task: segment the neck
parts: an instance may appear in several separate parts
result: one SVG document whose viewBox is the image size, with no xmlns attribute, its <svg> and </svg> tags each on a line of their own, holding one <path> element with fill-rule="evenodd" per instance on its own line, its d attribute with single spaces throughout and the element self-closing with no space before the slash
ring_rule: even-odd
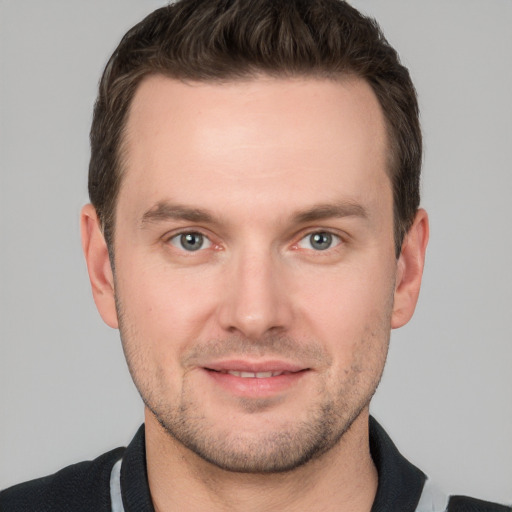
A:
<svg viewBox="0 0 512 512">
<path fill-rule="evenodd" d="M 317 458 L 292 471 L 269 474 L 252 474 L 231 472 L 219 468 L 200 458 L 171 437 L 158 423 L 150 412 L 146 412 L 146 450 L 149 485 L 153 502 L 156 512 L 169 512 L 176 510 L 191 512 L 202 510 L 222 512 L 243 510 L 247 512 L 260 512 L 264 510 L 279 510 L 285 512 L 296 510 L 349 512 L 370 512 L 377 488 L 377 473 L 369 452 L 368 409 L 364 409 L 335 447 Z"/>
</svg>

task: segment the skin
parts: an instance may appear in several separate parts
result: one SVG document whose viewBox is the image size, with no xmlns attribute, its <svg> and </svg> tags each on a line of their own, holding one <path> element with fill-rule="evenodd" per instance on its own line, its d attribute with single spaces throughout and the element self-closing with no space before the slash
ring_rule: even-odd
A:
<svg viewBox="0 0 512 512">
<path fill-rule="evenodd" d="M 419 291 L 428 235 L 427 213 L 419 210 L 397 261 L 394 251 L 392 190 L 387 172 L 388 144 L 383 114 L 370 86 L 361 80 L 280 79 L 265 77 L 222 84 L 184 83 L 156 75 L 143 80 L 133 100 L 127 124 L 125 167 L 116 211 L 114 275 L 94 208 L 89 204 L 82 210 L 82 236 L 95 302 L 106 324 L 119 329 L 131 374 L 145 402 L 148 479 L 156 510 L 176 510 L 371 510 L 378 479 L 369 453 L 368 432 L 369 402 L 379 382 L 385 362 L 391 329 L 405 324 L 413 314 Z M 285 375 L 248 379 L 224 373 L 227 369 L 254 372 L 285 371 Z M 182 245 L 184 233 L 200 248 L 192 252 Z M 325 242 L 321 251 L 311 238 L 314 233 Z"/>
</svg>

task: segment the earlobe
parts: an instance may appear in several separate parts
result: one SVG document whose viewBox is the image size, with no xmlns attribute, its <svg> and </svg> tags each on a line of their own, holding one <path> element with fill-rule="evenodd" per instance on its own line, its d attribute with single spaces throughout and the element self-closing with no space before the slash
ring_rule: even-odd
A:
<svg viewBox="0 0 512 512">
<path fill-rule="evenodd" d="M 87 265 L 94 301 L 103 320 L 112 328 L 118 328 L 118 323 L 115 302 L 115 295 L 113 274 L 107 247 L 95 208 L 91 204 L 87 204 L 82 208 L 80 222 L 81 220 L 81 232 L 82 246 Z"/>
<path fill-rule="evenodd" d="M 412 225 L 405 237 L 397 266 L 397 274 L 395 287 L 394 302 L 391 324 L 391 328 L 398 328 L 406 324 L 411 318 L 414 312 L 417 302 L 419 294 L 424 266 L 426 249 L 429 236 L 429 229 L 428 216 L 425 210 L 419 208 Z"/>
</svg>

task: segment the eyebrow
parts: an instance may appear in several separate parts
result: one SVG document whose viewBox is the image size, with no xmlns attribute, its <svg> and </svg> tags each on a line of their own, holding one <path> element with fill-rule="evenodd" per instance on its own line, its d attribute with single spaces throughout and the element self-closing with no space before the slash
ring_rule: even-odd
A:
<svg viewBox="0 0 512 512">
<path fill-rule="evenodd" d="M 320 204 L 304 210 L 297 213 L 294 218 L 296 223 L 304 223 L 333 218 L 356 217 L 367 219 L 368 215 L 367 211 L 361 204 L 350 201 L 341 201 L 334 203 Z"/>
<path fill-rule="evenodd" d="M 208 223 L 212 224 L 216 222 L 214 216 L 206 210 L 198 208 L 193 208 L 182 205 L 171 203 L 167 201 L 160 201 L 144 213 L 141 220 L 141 228 L 145 228 L 149 224 L 167 221 L 168 220 L 180 220 L 198 223 Z M 319 204 L 307 209 L 300 211 L 293 216 L 293 222 L 299 224 L 317 221 L 329 218 L 357 217 L 365 219 L 368 218 L 367 210 L 363 206 L 358 203 L 350 201 L 341 201 L 334 203 Z"/>
<path fill-rule="evenodd" d="M 144 228 L 148 224 L 160 222 L 168 220 L 181 220 L 193 222 L 206 223 L 213 223 L 214 219 L 212 215 L 205 210 L 197 208 L 192 208 L 181 205 L 170 203 L 166 201 L 161 201 L 144 213 L 141 220 L 141 228 Z"/>
</svg>

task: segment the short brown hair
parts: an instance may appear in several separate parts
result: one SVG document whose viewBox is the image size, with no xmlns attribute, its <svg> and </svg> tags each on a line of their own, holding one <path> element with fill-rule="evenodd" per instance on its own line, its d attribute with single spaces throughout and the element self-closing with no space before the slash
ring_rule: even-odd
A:
<svg viewBox="0 0 512 512">
<path fill-rule="evenodd" d="M 401 64 L 397 53 L 389 44 L 375 21 L 363 15 L 342 0 L 180 0 L 155 11 L 126 33 L 107 64 L 100 83 L 91 130 L 91 156 L 89 170 L 89 196 L 99 216 L 112 257 L 116 201 L 122 176 L 122 151 L 123 133 L 130 105 L 137 87 L 143 78 L 151 74 L 161 74 L 177 79 L 195 81 L 229 81 L 263 74 L 282 77 L 309 76 L 331 78 L 352 74 L 367 81 L 378 98 L 387 123 L 390 152 L 389 175 L 392 183 L 394 203 L 394 229 L 396 252 L 398 258 L 404 237 L 411 225 L 419 205 L 419 190 L 422 144 L 416 93 L 407 69 Z"/>
</svg>

